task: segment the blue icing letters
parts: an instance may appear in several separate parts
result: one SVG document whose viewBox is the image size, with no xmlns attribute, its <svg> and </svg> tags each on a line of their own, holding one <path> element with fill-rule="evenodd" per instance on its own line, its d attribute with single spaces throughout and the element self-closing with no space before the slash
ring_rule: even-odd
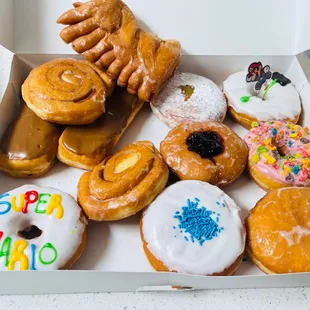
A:
<svg viewBox="0 0 310 310">
<path fill-rule="evenodd" d="M 0 215 L 4 215 L 8 213 L 9 212 L 11 208 L 11 204 L 7 201 L 0 201 Z M 6 193 L 7 194 L 0 195 L 0 200 L 5 197 L 7 197 L 10 195 Z M 6 207 L 7 208 L 2 210 L 2 206 L 5 205 Z"/>
</svg>

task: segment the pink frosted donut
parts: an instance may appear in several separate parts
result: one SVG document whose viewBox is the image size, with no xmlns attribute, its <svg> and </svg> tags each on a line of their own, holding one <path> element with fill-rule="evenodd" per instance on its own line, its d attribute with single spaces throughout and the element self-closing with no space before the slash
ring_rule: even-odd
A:
<svg viewBox="0 0 310 310">
<path fill-rule="evenodd" d="M 212 81 L 204 77 L 190 73 L 186 73 L 176 72 L 174 76 L 169 80 L 165 87 L 155 99 L 151 103 L 151 107 L 155 115 L 162 121 L 172 128 L 183 122 L 203 122 L 210 121 L 223 122 L 227 111 L 227 103 L 224 95 L 217 85 Z"/>
<path fill-rule="evenodd" d="M 251 177 L 265 190 L 288 186 L 310 186 L 310 132 L 308 127 L 304 127 L 283 121 L 269 121 L 261 123 L 254 122 L 251 129 L 245 137 L 245 141 L 249 148 L 249 159 L 248 164 Z"/>
</svg>

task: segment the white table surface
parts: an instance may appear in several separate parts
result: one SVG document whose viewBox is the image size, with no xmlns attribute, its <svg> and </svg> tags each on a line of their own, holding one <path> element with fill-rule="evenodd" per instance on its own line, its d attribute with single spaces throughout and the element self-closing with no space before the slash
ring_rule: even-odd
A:
<svg viewBox="0 0 310 310">
<path fill-rule="evenodd" d="M 310 310 L 310 288 L 292 288 L 290 289 L 270 289 L 236 290 L 216 290 L 189 292 L 157 292 L 123 293 L 93 294 L 69 295 L 50 295 L 28 296 L 0 296 L 0 309 L 11 310 L 19 309 L 44 310 L 56 309 L 77 310 L 85 309 L 90 310 L 102 309 L 107 310 L 138 310 L 142 309 L 159 310 L 172 310 L 176 309 L 180 310 L 184 309 L 189 310 L 193 309 L 198 310 L 202 309 L 219 310 L 233 309 L 260 310 L 288 309 L 301 310 Z"/>
</svg>

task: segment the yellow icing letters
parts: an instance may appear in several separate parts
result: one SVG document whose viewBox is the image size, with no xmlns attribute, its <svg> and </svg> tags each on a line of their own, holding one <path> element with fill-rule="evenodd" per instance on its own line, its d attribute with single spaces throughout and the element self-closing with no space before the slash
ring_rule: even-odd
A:
<svg viewBox="0 0 310 310">
<path fill-rule="evenodd" d="M 24 205 L 25 199 L 25 194 L 21 194 L 20 197 L 19 205 L 17 207 L 16 202 L 16 196 L 12 196 L 11 200 L 11 204 L 12 210 L 16 212 L 20 212 L 22 209 Z"/>
<path fill-rule="evenodd" d="M 57 219 L 61 219 L 63 217 L 64 213 L 64 212 L 63 208 L 61 204 L 62 198 L 61 196 L 57 194 L 53 194 L 51 197 L 49 204 L 46 210 L 46 215 L 51 215 L 54 209 L 57 209 L 56 213 L 56 217 Z"/>
<path fill-rule="evenodd" d="M 16 262 L 20 262 L 20 270 L 28 270 L 29 266 L 28 258 L 25 254 L 24 252 L 28 244 L 25 240 L 19 240 L 15 241 L 12 252 L 10 256 L 8 267 L 8 270 L 14 270 L 14 267 Z"/>
</svg>

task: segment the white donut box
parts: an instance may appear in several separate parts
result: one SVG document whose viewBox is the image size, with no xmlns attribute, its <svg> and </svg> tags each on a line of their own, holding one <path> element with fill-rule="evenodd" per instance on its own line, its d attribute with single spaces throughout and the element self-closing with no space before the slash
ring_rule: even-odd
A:
<svg viewBox="0 0 310 310">
<path fill-rule="evenodd" d="M 301 53 L 310 47 L 309 17 L 310 9 L 310 0 L 265 0 L 255 1 L 241 0 L 235 1 L 215 0 L 124 0 L 141 21 L 144 28 L 154 31 L 163 38 L 176 38 L 183 44 L 183 54 L 180 70 L 193 72 L 208 77 L 220 86 L 230 73 L 246 69 L 251 62 L 258 61 L 270 65 L 273 71 L 279 71 L 291 79 L 301 97 L 303 104 L 302 124 L 310 125 L 310 57 L 310 52 Z M 209 277 L 170 273 L 157 273 L 152 270 L 142 250 L 138 223 L 140 214 L 125 220 L 112 223 L 100 223 L 90 222 L 88 229 L 88 239 L 85 251 L 72 271 L 26 271 L 0 272 L 0 294 L 78 293 L 128 291 L 210 289 L 250 288 L 310 286 L 310 273 L 279 275 L 265 275 L 249 261 L 244 261 L 234 277 Z M 58 35 L 62 27 L 55 22 L 60 15 L 71 6 L 73 0 L 0 0 L 0 139 L 15 114 L 19 103 L 16 98 L 20 95 L 20 86 L 32 68 L 52 59 L 62 57 L 73 57 L 71 47 L 64 44 Z M 25 184 L 34 184 L 58 188 L 71 194 L 76 197 L 76 186 L 82 170 L 67 167 L 58 163 L 49 174 L 41 178 L 28 180 L 12 178 L 0 173 L 0 194 Z M 122 138 L 116 149 L 137 140 L 149 139 L 158 147 L 169 129 L 156 118 L 146 104 Z M 254 184 L 245 173 L 240 179 L 223 190 L 232 197 L 241 208 L 243 217 L 247 216 L 248 212 L 265 193 Z M 224 121 L 243 138 L 246 132 L 241 126 L 229 120 Z"/>
</svg>

